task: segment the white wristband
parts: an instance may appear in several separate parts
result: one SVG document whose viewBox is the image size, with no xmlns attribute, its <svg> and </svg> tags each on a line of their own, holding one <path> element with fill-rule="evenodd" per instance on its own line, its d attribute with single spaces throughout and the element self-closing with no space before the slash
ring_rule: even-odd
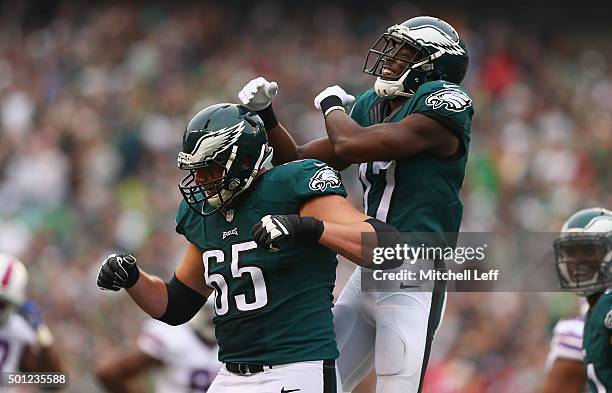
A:
<svg viewBox="0 0 612 393">
<path fill-rule="evenodd" d="M 324 118 L 325 118 L 333 111 L 338 110 L 342 110 L 343 112 L 347 112 L 346 111 L 343 106 L 332 106 L 326 110 L 324 114 Z"/>
</svg>

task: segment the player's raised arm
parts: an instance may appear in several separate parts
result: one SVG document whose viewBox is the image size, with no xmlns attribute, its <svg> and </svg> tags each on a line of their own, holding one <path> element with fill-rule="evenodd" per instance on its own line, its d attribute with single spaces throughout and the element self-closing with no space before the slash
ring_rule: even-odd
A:
<svg viewBox="0 0 612 393">
<path fill-rule="evenodd" d="M 266 129 L 269 143 L 274 149 L 274 156 L 273 163 L 276 165 L 300 159 L 309 158 L 318 159 L 328 164 L 338 170 L 346 168 L 349 164 L 336 155 L 333 147 L 328 138 L 320 138 L 300 146 L 295 141 L 287 130 L 277 119 L 272 106 L 272 100 L 278 92 L 278 86 L 276 82 L 270 82 L 261 76 L 248 82 L 239 93 L 238 96 L 241 102 L 250 109 L 256 111 L 263 121 Z"/>
<path fill-rule="evenodd" d="M 117 291 L 123 287 L 142 310 L 153 317 L 171 325 L 178 325 L 189 321 L 204 304 L 212 291 L 205 283 L 202 258 L 199 248 L 190 242 L 186 254 L 171 280 L 167 282 L 156 276 L 148 274 L 138 268 L 135 257 L 130 255 L 121 255 L 113 254 L 106 258 L 99 271 L 97 284 L 100 289 Z"/>
<path fill-rule="evenodd" d="M 349 95 L 339 86 L 333 86 L 326 89 L 315 97 L 314 103 L 316 108 L 322 111 L 325 118 L 326 127 L 330 142 L 337 157 L 346 162 L 353 163 L 396 160 L 426 152 L 442 158 L 451 158 L 461 151 L 462 144 L 455 126 L 452 121 L 442 117 L 419 113 L 414 113 L 397 122 L 384 122 L 367 127 L 363 127 L 346 113 L 343 105 Z"/>
</svg>

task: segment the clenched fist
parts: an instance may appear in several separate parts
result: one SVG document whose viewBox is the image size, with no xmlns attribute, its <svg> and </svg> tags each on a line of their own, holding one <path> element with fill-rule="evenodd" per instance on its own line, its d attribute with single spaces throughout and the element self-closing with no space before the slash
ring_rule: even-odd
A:
<svg viewBox="0 0 612 393">
<path fill-rule="evenodd" d="M 241 103 L 250 109 L 257 112 L 262 110 L 269 106 L 272 100 L 278 92 L 278 86 L 276 82 L 268 82 L 264 77 L 259 77 L 252 80 L 247 83 L 238 94 L 238 98 L 240 99 Z"/>
<path fill-rule="evenodd" d="M 135 257 L 131 255 L 123 255 L 111 254 L 104 261 L 98 273 L 97 284 L 98 287 L 103 290 L 108 290 L 117 291 L 122 288 L 130 288 L 135 285 L 140 275 L 140 271 L 137 266 Z"/>
</svg>

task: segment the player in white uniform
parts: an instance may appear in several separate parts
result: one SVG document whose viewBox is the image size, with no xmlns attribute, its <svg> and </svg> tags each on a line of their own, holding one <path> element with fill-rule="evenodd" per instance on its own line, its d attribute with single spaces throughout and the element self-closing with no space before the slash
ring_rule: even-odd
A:
<svg viewBox="0 0 612 393">
<path fill-rule="evenodd" d="M 48 328 L 42 321 L 37 305 L 31 301 L 26 301 L 25 294 L 28 277 L 27 271 L 23 263 L 13 256 L 5 254 L 0 254 L 0 372 L 32 371 L 41 372 L 62 372 L 60 361 L 53 344 L 53 338 Z"/>
<path fill-rule="evenodd" d="M 173 326 L 152 319 L 145 321 L 140 335 L 138 339 L 138 349 L 109 359 L 97 369 L 97 377 L 109 392 L 133 392 L 135 387 L 129 383 L 133 377 L 150 370 L 154 370 L 154 392 L 159 393 L 205 393 L 220 369 L 220 364 L 217 359 L 217 347 L 214 336 L 214 328 L 212 324 L 212 308 L 207 306 L 194 317 L 188 324 Z"/>
</svg>

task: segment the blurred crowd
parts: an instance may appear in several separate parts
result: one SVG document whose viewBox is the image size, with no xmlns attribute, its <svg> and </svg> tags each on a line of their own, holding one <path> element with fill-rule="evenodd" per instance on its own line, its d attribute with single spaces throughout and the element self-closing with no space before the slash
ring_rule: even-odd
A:
<svg viewBox="0 0 612 393">
<path fill-rule="evenodd" d="M 270 2 L 256 2 L 246 9 L 219 4 L 168 5 L 82 5 L 69 3 L 57 5 L 50 19 L 26 24 L 24 8 L 5 9 L 0 26 L 0 250 L 20 256 L 30 271 L 30 295 L 41 303 L 45 318 L 54 331 L 72 377 L 72 392 L 98 391 L 91 372 L 96 360 L 119 346 L 131 346 L 144 315 L 123 293 L 101 293 L 94 282 L 102 257 L 113 251 L 133 252 L 145 270 L 168 278 L 184 251 L 184 241 L 174 231 L 174 215 L 181 198 L 176 185 L 182 176 L 175 163 L 182 133 L 188 120 L 200 109 L 215 102 L 237 102 L 236 94 L 245 82 L 260 74 L 280 85 L 275 107 L 278 116 L 300 143 L 325 134 L 322 116 L 313 108 L 312 98 L 327 85 L 339 84 L 355 96 L 373 84 L 372 78 L 361 72 L 368 48 L 387 27 L 422 12 L 409 5 L 377 9 L 377 13 L 363 13 L 332 6 L 313 6 L 307 14 Z M 612 80 L 610 47 L 592 37 L 537 33 L 502 23 L 476 25 L 452 15 L 440 14 L 464 36 L 470 52 L 470 67 L 465 82 L 476 110 L 466 183 L 462 195 L 465 205 L 462 231 L 557 231 L 567 216 L 579 208 L 596 205 L 612 208 L 611 152 L 612 148 Z M 557 294 L 453 294 L 449 298 L 445 319 L 433 351 L 428 378 L 431 393 L 518 392 L 532 393 L 541 381 L 550 330 L 557 319 L 576 310 L 573 296 Z M 354 167 L 344 175 L 353 204 L 362 203 Z"/>
</svg>

